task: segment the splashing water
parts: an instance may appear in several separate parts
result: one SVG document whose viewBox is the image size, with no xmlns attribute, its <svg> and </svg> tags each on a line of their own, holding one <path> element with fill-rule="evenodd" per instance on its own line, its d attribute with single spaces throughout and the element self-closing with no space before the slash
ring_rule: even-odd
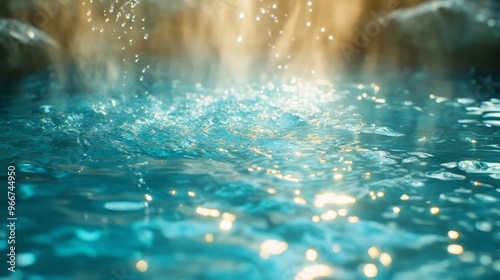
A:
<svg viewBox="0 0 500 280">
<path fill-rule="evenodd" d="M 132 0 L 124 1 L 103 1 L 84 0 L 76 13 L 86 17 L 85 24 L 76 25 L 78 35 L 72 51 L 76 60 L 84 65 L 92 61 L 90 68 L 95 68 L 95 63 L 105 65 L 103 73 L 99 72 L 93 76 L 99 77 L 105 74 L 111 79 L 116 79 L 120 71 L 131 71 L 130 67 L 143 68 L 147 65 L 136 65 L 141 59 L 130 58 L 137 56 L 166 56 L 172 58 L 182 58 L 181 66 L 201 77 L 211 75 L 210 79 L 223 80 L 228 77 L 236 79 L 264 71 L 279 77 L 299 76 L 304 78 L 311 77 L 319 79 L 350 66 L 352 52 L 359 53 L 367 51 L 370 44 L 354 47 L 353 41 L 360 40 L 358 29 L 365 29 L 366 21 L 376 24 L 377 34 L 369 37 L 369 42 L 374 41 L 386 24 L 382 18 L 398 8 L 411 6 L 421 2 L 375 1 L 362 5 L 356 2 L 332 1 L 253 1 L 239 0 L 145 1 Z M 220 66 L 215 73 L 206 69 L 213 63 L 212 58 Z M 135 79 L 129 72 L 118 76 Z M 96 69 L 88 69 L 88 73 L 94 74 Z M 176 70 L 178 64 L 171 67 Z"/>
<path fill-rule="evenodd" d="M 450 276 L 488 279 L 499 272 L 498 230 L 499 198 L 498 127 L 492 123 L 500 109 L 500 100 L 466 102 L 462 99 L 437 103 L 434 96 L 420 100 L 398 91 L 397 87 L 374 84 L 352 84 L 310 83 L 294 80 L 289 82 L 255 83 L 236 87 L 208 88 L 200 84 L 179 84 L 174 87 L 156 86 L 150 94 L 136 97 L 121 92 L 93 95 L 76 94 L 63 102 L 46 104 L 44 99 L 29 104 L 20 99 L 15 110 L 2 108 L 2 161 L 16 165 L 18 180 L 19 246 L 18 253 L 19 279 L 30 279 L 39 276 L 64 279 L 119 279 L 117 275 L 160 280 L 165 274 L 180 279 L 312 279 L 319 276 L 346 279 L 375 276 L 386 279 L 440 278 Z M 441 116 L 432 112 L 445 112 L 450 108 L 463 113 L 452 127 L 450 121 L 444 134 L 436 134 L 421 127 L 420 123 L 440 123 Z"/>
</svg>

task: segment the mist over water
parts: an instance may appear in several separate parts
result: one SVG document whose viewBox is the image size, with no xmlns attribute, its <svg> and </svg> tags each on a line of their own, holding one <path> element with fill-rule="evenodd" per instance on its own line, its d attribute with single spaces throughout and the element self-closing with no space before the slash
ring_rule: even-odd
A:
<svg viewBox="0 0 500 280">
<path fill-rule="evenodd" d="M 53 21 L 60 22 L 59 17 L 51 19 L 45 27 L 48 32 L 60 40 L 67 48 L 72 58 L 85 69 L 84 73 L 98 77 L 103 73 L 112 80 L 122 76 L 128 79 L 133 78 L 130 72 L 137 68 L 146 67 L 149 63 L 142 63 L 144 58 L 168 58 L 172 60 L 161 63 L 163 67 L 176 73 L 187 72 L 196 79 L 217 80 L 241 79 L 245 77 L 265 73 L 274 77 L 297 77 L 318 79 L 341 73 L 347 69 L 365 64 L 361 55 L 373 47 L 392 19 L 388 17 L 398 9 L 415 5 L 420 1 L 255 1 L 229 0 L 199 1 L 82 1 L 81 5 L 66 4 L 58 9 L 59 13 L 69 18 L 73 28 L 66 30 L 49 26 Z M 392 58 L 398 54 L 389 54 Z"/>
</svg>

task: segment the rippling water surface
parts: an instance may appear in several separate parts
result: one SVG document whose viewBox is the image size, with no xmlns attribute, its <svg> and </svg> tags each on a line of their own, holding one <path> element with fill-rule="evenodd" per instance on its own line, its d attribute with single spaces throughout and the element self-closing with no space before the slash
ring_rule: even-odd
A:
<svg viewBox="0 0 500 280">
<path fill-rule="evenodd" d="M 0 134 L 1 163 L 15 165 L 17 172 L 18 251 L 16 279 L 366 279 L 493 279 L 500 274 L 500 134 L 500 100 L 492 98 L 481 102 L 472 98 L 444 98 L 428 92 L 418 98 L 401 85 L 361 84 L 320 82 L 312 84 L 293 80 L 285 82 L 263 83 L 207 88 L 200 84 L 184 85 L 180 83 L 158 85 L 148 94 L 131 94 L 131 87 L 106 94 L 73 94 L 63 100 L 43 98 L 26 102 L 23 94 L 11 99 L 11 104 L 2 106 Z M 0 233 L 4 238 L 8 231 L 1 229 Z"/>
</svg>

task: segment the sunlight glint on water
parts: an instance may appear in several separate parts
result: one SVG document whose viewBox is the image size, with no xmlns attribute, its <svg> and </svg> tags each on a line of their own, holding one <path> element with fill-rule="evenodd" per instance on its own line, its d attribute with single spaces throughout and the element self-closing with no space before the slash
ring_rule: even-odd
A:
<svg viewBox="0 0 500 280">
<path fill-rule="evenodd" d="M 19 208 L 24 218 L 19 230 L 30 233 L 23 238 L 21 270 L 26 275 L 85 275 L 89 277 L 113 277 L 112 271 L 126 269 L 128 274 L 147 279 L 158 279 L 167 274 L 189 279 L 204 277 L 208 279 L 308 279 L 324 276 L 346 279 L 360 276 L 405 279 L 413 275 L 434 279 L 455 273 L 469 277 L 488 277 L 498 272 L 498 252 L 488 249 L 498 243 L 498 164 L 498 128 L 488 123 L 500 109 L 500 100 L 464 105 L 456 101 L 438 103 L 431 97 L 421 104 L 412 103 L 410 95 L 395 95 L 380 104 L 378 96 L 393 90 L 382 85 L 356 85 L 308 84 L 296 81 L 230 89 L 206 89 L 202 87 L 183 87 L 136 97 L 121 94 L 74 96 L 64 105 L 55 104 L 49 109 L 41 102 L 42 110 L 31 107 L 7 114 L 11 134 L 2 141 L 3 150 L 12 151 L 2 157 L 14 160 L 23 181 L 20 185 Z M 429 114 L 436 106 L 442 111 L 450 106 L 457 107 L 468 124 L 451 128 L 439 139 L 431 138 L 432 131 L 419 131 L 414 123 L 439 121 L 440 116 Z M 67 261 L 68 267 L 51 268 L 54 260 Z M 97 270 L 88 272 L 86 264 L 76 261 L 82 257 Z M 27 206 L 36 202 L 43 212 Z M 34 253 L 27 248 L 42 248 Z"/>
</svg>

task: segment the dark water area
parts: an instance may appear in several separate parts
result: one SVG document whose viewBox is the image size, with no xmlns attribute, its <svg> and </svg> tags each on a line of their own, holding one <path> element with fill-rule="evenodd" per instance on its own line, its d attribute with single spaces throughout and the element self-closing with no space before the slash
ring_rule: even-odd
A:
<svg viewBox="0 0 500 280">
<path fill-rule="evenodd" d="M 15 85 L 3 83 L 0 112 L 0 160 L 3 171 L 10 165 L 16 168 L 17 268 L 13 278 L 2 272 L 4 279 L 367 279 L 495 279 L 500 273 L 500 100 L 494 74 L 471 73 L 465 77 L 442 79 L 419 73 L 402 73 L 391 77 L 369 78 L 354 75 L 309 83 L 297 79 L 264 81 L 259 78 L 240 83 L 212 86 L 187 80 L 131 81 L 103 92 L 110 84 L 97 80 L 87 87 L 63 85 L 51 82 L 48 75 L 34 76 Z M 8 232 L 4 227 L 0 232 L 3 240 Z M 0 249 L 7 251 L 6 242 L 1 242 Z"/>
</svg>

